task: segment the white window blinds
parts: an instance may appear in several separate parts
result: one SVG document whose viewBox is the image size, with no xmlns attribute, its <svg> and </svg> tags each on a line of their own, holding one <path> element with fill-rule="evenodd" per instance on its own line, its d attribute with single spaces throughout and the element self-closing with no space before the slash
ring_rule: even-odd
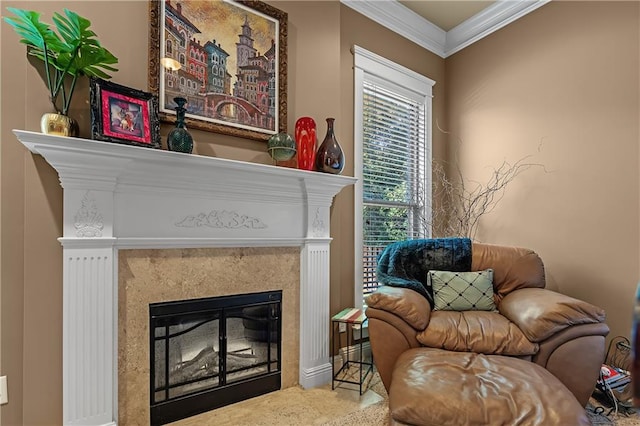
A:
<svg viewBox="0 0 640 426">
<path fill-rule="evenodd" d="M 358 61 L 356 57 L 356 142 L 356 153 L 361 153 L 360 161 L 356 161 L 356 175 L 359 179 L 356 195 L 356 223 L 361 225 L 360 238 L 356 237 L 356 259 L 362 258 L 361 268 L 356 268 L 357 297 L 375 290 L 378 284 L 375 273 L 377 255 L 391 242 L 429 236 L 430 231 L 425 224 L 429 223 L 431 184 L 430 129 L 430 91 L 432 82 L 421 76 L 417 77 L 427 81 L 429 91 L 425 94 L 424 85 L 412 87 L 412 79 L 395 70 L 388 76 L 371 69 L 358 73 Z M 407 73 L 416 79 L 414 72 L 403 69 Z M 398 74 L 397 78 L 392 77 L 394 71 Z M 371 63 L 364 62 L 364 68 Z"/>
</svg>

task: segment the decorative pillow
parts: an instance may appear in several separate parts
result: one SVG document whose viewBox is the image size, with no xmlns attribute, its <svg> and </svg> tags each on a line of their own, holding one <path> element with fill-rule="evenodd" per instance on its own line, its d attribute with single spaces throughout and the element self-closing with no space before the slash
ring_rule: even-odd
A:
<svg viewBox="0 0 640 426">
<path fill-rule="evenodd" d="M 427 275 L 427 284 L 432 288 L 434 301 L 434 310 L 466 311 L 471 310 L 492 311 L 496 309 L 493 297 L 493 269 L 487 269 L 483 271 L 471 272 L 429 271 Z"/>
</svg>

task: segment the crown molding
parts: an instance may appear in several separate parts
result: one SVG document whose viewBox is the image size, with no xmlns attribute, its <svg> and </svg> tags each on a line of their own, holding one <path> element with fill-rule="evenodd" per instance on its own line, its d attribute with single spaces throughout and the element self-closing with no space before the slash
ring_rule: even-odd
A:
<svg viewBox="0 0 640 426">
<path fill-rule="evenodd" d="M 526 0 L 522 1 L 504 0 L 500 0 L 447 32 L 446 36 L 445 51 L 445 58 L 457 52 L 529 13 L 548 3 L 551 0 Z"/>
<path fill-rule="evenodd" d="M 440 28 L 404 6 L 396 0 L 383 1 L 367 0 L 341 0 L 341 3 L 351 8 L 379 24 L 391 30 L 439 56 L 444 57 L 446 41 L 446 32 Z"/>
<path fill-rule="evenodd" d="M 447 32 L 407 8 L 395 0 L 378 1 L 374 0 L 341 0 L 342 3 L 381 25 L 412 41 L 442 58 L 446 58 L 514 21 L 549 2 L 551 0 L 500 0 Z"/>
</svg>

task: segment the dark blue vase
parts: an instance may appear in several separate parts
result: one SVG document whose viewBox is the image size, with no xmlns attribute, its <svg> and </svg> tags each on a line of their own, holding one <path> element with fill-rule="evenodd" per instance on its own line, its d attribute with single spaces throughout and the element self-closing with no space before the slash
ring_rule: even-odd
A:
<svg viewBox="0 0 640 426">
<path fill-rule="evenodd" d="M 324 140 L 317 151 L 315 162 L 316 170 L 322 172 L 334 174 L 340 174 L 343 170 L 345 163 L 345 158 L 344 153 L 335 136 L 334 131 L 334 118 L 327 118 L 327 133 Z"/>
<path fill-rule="evenodd" d="M 184 122 L 186 110 L 184 106 L 186 103 L 186 99 L 181 97 L 177 97 L 173 99 L 177 105 L 176 108 L 176 127 L 170 131 L 167 137 L 167 148 L 171 151 L 187 153 L 191 153 L 193 149 L 193 139 L 186 127 Z"/>
</svg>

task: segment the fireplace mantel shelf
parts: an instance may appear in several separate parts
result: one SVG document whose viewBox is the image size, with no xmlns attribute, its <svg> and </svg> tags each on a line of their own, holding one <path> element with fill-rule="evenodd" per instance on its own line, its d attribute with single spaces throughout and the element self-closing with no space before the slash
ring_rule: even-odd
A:
<svg viewBox="0 0 640 426">
<path fill-rule="evenodd" d="M 117 425 L 118 366 L 118 250 L 137 248 L 146 249 L 208 247 L 300 247 L 300 272 L 299 289 L 299 383 L 306 388 L 327 384 L 332 377 L 327 344 L 329 340 L 329 281 L 330 209 L 334 196 L 344 187 L 355 183 L 355 178 L 203 156 L 193 155 L 77 138 L 51 136 L 28 131 L 13 130 L 19 141 L 33 153 L 40 155 L 57 171 L 63 191 L 63 299 L 63 425 Z"/>
<path fill-rule="evenodd" d="M 54 136 L 29 131 L 13 130 L 17 137 L 31 152 L 42 155 L 48 163 L 58 171 L 62 187 L 66 189 L 90 187 L 97 190 L 121 190 L 143 188 L 147 191 L 173 191 L 196 195 L 222 195 L 233 198 L 264 200 L 275 202 L 300 200 L 300 192 L 303 186 L 310 197 L 331 198 L 344 187 L 355 182 L 355 178 L 268 165 L 146 148 L 78 138 Z"/>
<path fill-rule="evenodd" d="M 232 160 L 201 156 L 77 138 L 52 136 L 34 132 L 13 130 L 17 137 L 31 152 L 41 155 L 58 173 L 61 185 L 64 189 L 64 235 L 60 241 L 67 247 L 78 246 L 87 247 L 98 240 L 115 239 L 112 244 L 124 248 L 139 248 L 261 246 L 300 245 L 309 240 L 329 240 L 329 211 L 333 198 L 342 188 L 355 182 L 355 178 Z"/>
</svg>

